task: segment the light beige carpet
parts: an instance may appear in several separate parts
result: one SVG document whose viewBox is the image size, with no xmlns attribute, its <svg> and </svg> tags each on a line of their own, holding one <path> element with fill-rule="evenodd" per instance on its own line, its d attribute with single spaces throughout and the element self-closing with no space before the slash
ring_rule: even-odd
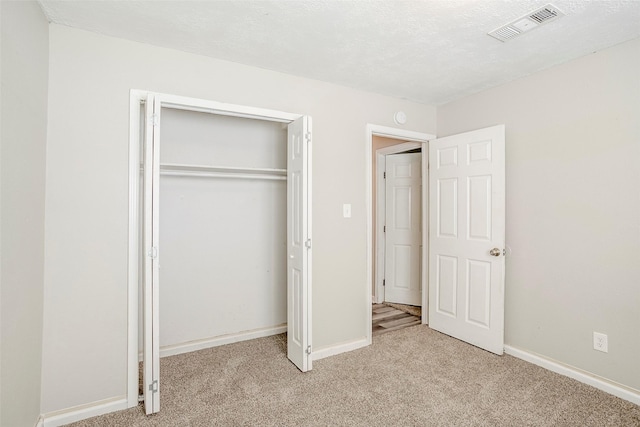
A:
<svg viewBox="0 0 640 427">
<path fill-rule="evenodd" d="M 640 407 L 583 384 L 507 355 L 497 356 L 434 331 L 422 324 L 381 335 L 369 347 L 314 362 L 313 371 L 302 374 L 285 358 L 286 344 L 284 334 L 166 358 L 161 360 L 161 413 L 147 418 L 139 407 L 79 422 L 75 426 L 599 426 L 640 426 Z"/>
</svg>

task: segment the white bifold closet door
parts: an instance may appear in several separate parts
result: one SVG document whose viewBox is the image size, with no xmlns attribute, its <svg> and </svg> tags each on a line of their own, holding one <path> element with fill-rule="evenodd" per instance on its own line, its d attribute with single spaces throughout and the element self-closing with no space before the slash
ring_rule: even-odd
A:
<svg viewBox="0 0 640 427">
<path fill-rule="evenodd" d="M 146 415 L 160 411 L 159 350 L 159 297 L 158 286 L 159 282 L 158 245 L 159 230 L 158 226 L 159 202 L 158 194 L 159 168 L 159 152 L 156 148 L 159 143 L 159 129 L 158 124 L 160 112 L 160 101 L 152 94 L 147 97 L 145 105 L 144 171 L 144 209 L 143 242 L 142 249 L 144 262 L 143 281 L 143 392 L 145 411 Z"/>
<path fill-rule="evenodd" d="M 210 346 L 210 342 L 234 336 L 263 336 L 288 331 L 288 358 L 302 371 L 311 370 L 311 178 L 311 118 L 304 116 L 294 120 L 290 114 L 235 106 L 195 100 L 195 107 L 188 103 L 189 99 L 149 93 L 145 106 L 146 114 L 144 151 L 143 314 L 143 385 L 146 414 L 158 412 L 160 408 L 160 354 L 168 355 Z M 231 109 L 222 114 L 203 112 L 203 102 L 208 107 L 205 111 L 223 111 L 221 106 Z"/>
<path fill-rule="evenodd" d="M 288 277 L 287 296 L 287 318 L 288 330 L 287 339 L 288 357 L 300 370 L 304 372 L 312 369 L 311 348 L 311 246 L 311 192 L 304 190 L 311 187 L 311 166 L 310 159 L 311 129 L 311 118 L 303 117 L 288 125 L 288 153 L 287 157 L 288 193 L 288 209 L 287 244 L 289 252 L 287 270 Z"/>
</svg>

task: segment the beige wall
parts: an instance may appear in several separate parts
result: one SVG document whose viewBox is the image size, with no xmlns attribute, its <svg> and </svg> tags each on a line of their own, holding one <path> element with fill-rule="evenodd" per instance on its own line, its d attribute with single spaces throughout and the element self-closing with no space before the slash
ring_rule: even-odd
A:
<svg viewBox="0 0 640 427">
<path fill-rule="evenodd" d="M 40 413 L 41 376 L 44 233 L 45 161 L 47 114 L 48 54 L 48 24 L 37 2 L 14 2 L 2 1 L 0 5 L 1 15 L 1 121 L 0 174 L 1 192 L 0 227 L 1 231 L 0 318 L 1 348 L 0 352 L 1 402 L 0 425 L 9 427 L 34 426 Z"/>
<path fill-rule="evenodd" d="M 366 123 L 393 126 L 394 111 L 406 111 L 411 130 L 428 133 L 435 132 L 435 108 L 401 100 L 181 52 L 113 38 L 56 25 L 50 25 L 50 103 L 47 168 L 44 337 L 43 344 L 43 413 L 104 399 L 122 397 L 126 394 L 127 294 L 127 247 L 129 90 L 136 88 L 310 115 L 313 119 L 313 345 L 315 350 L 364 338 L 367 330 L 367 295 L 366 246 L 365 171 Z M 342 203 L 352 203 L 353 218 L 342 219 Z"/>
<path fill-rule="evenodd" d="M 502 123 L 506 124 L 507 244 L 513 251 L 506 261 L 506 293 L 505 336 L 506 344 L 573 366 L 640 391 L 640 226 L 640 38 L 438 108 L 438 135 L 443 136 Z M 592 331 L 609 334 L 609 352 L 605 354 L 592 349 Z"/>
</svg>

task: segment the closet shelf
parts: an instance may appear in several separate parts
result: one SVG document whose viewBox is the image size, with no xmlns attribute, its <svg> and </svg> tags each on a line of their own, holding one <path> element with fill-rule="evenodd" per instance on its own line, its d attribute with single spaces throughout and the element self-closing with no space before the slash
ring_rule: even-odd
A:
<svg viewBox="0 0 640 427">
<path fill-rule="evenodd" d="M 200 177 L 215 177 L 226 178 L 249 179 L 283 180 L 287 179 L 287 169 L 257 168 L 248 168 L 196 165 L 174 164 L 160 164 L 160 175 Z"/>
</svg>

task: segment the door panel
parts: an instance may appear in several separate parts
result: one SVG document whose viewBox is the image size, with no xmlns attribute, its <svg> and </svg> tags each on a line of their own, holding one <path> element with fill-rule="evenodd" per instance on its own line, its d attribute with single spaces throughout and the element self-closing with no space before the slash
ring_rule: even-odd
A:
<svg viewBox="0 0 640 427">
<path fill-rule="evenodd" d="M 439 237 L 444 237 L 457 238 L 457 212 L 456 205 L 458 197 L 457 194 L 457 179 L 455 178 L 437 180 L 437 196 L 438 200 L 437 207 L 437 229 Z"/>
<path fill-rule="evenodd" d="M 145 413 L 150 414 L 158 412 L 160 408 L 159 373 L 159 314 L 158 310 L 159 304 L 158 284 L 159 272 L 158 236 L 159 232 L 158 224 L 159 208 L 158 200 L 159 188 L 159 130 L 160 102 L 152 95 L 148 95 L 145 105 L 145 144 L 144 177 L 144 249 L 143 322 L 143 390 Z"/>
<path fill-rule="evenodd" d="M 433 162 L 429 170 L 430 200 L 430 230 L 435 231 L 430 235 L 429 262 L 430 267 L 429 282 L 429 323 L 430 327 L 495 353 L 502 354 L 504 345 L 504 261 L 503 250 L 505 246 L 505 202 L 504 125 L 489 128 L 429 141 L 429 155 Z M 493 248 L 497 248 L 496 257 L 490 253 Z"/>
<path fill-rule="evenodd" d="M 456 316 L 457 302 L 457 258 L 443 255 L 437 256 L 436 279 L 437 282 L 436 289 L 437 312 L 445 315 Z"/>
<path fill-rule="evenodd" d="M 491 264 L 488 262 L 472 260 L 467 260 L 467 271 L 466 296 L 469 302 L 466 315 L 468 321 L 474 323 L 479 326 L 488 328 L 490 324 L 490 312 L 491 272 Z"/>
<path fill-rule="evenodd" d="M 422 237 L 421 224 L 422 219 L 421 210 L 422 181 L 421 176 L 421 153 L 386 155 L 386 178 L 385 182 L 386 200 L 385 216 L 386 220 L 385 247 L 385 301 L 420 306 L 422 301 L 420 273 Z"/>
<path fill-rule="evenodd" d="M 491 176 L 476 176 L 468 178 L 469 200 L 469 208 L 467 214 L 467 221 L 468 239 L 481 240 L 491 242 Z"/>
<path fill-rule="evenodd" d="M 288 357 L 300 370 L 304 372 L 312 369 L 311 347 L 311 225 L 310 221 L 311 191 L 310 177 L 311 118 L 304 116 L 290 124 L 288 128 L 287 181 L 288 200 L 287 231 L 288 250 L 289 254 L 287 262 L 287 349 Z"/>
</svg>

